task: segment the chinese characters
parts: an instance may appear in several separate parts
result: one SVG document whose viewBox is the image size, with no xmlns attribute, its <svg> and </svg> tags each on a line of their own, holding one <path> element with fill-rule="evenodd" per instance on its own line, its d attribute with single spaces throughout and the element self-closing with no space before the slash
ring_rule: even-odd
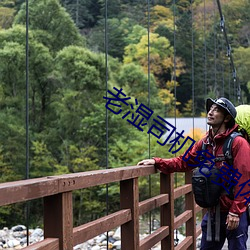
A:
<svg viewBox="0 0 250 250">
<path fill-rule="evenodd" d="M 146 129 L 146 125 L 147 125 L 154 112 L 154 111 L 142 103 L 138 103 L 137 99 L 135 99 L 135 104 L 130 104 L 126 101 L 131 100 L 131 97 L 127 97 L 122 88 L 118 89 L 113 87 L 114 91 L 112 93 L 109 89 L 108 92 L 112 97 L 102 97 L 107 100 L 105 107 L 110 111 L 116 115 L 122 114 L 122 104 L 126 105 L 126 107 L 130 107 L 131 110 L 126 110 L 124 115 L 122 115 L 122 119 L 124 119 L 132 125 L 142 132 Z M 184 130 L 181 133 L 177 132 L 175 127 L 160 116 L 157 116 L 157 119 L 153 119 L 154 123 L 150 126 L 151 127 L 147 126 L 147 133 L 155 136 L 158 140 L 157 143 L 162 146 L 166 145 L 167 142 L 171 144 L 169 151 L 174 154 L 181 150 L 186 143 L 190 140 L 191 141 L 191 145 L 188 150 L 195 144 L 195 140 L 194 140 L 188 136 L 185 138 L 183 134 Z M 168 136 L 163 143 L 159 140 L 162 138 L 166 131 L 168 132 Z M 174 139 L 170 140 L 174 134 L 176 135 Z M 185 139 L 181 145 L 180 141 L 181 139 Z"/>
</svg>

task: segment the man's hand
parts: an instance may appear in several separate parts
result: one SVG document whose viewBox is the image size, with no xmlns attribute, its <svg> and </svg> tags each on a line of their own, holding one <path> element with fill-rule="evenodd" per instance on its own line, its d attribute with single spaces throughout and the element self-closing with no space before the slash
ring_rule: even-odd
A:
<svg viewBox="0 0 250 250">
<path fill-rule="evenodd" d="M 240 216 L 231 215 L 230 212 L 227 216 L 226 225 L 227 223 L 227 229 L 230 230 L 236 229 L 239 225 L 240 218 L 238 217 Z"/>
<path fill-rule="evenodd" d="M 147 159 L 143 160 L 137 163 L 137 165 L 154 165 L 155 164 L 155 160 L 153 159 Z"/>
</svg>

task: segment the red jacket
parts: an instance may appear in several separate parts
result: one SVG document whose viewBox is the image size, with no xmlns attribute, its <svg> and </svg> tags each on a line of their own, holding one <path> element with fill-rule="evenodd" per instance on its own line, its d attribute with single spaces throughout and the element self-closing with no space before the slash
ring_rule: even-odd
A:
<svg viewBox="0 0 250 250">
<path fill-rule="evenodd" d="M 203 139 L 195 143 L 195 145 L 189 151 L 185 157 L 185 159 L 189 158 L 188 162 L 182 161 L 182 155 L 178 157 L 169 159 L 154 158 L 155 162 L 155 166 L 162 172 L 166 174 L 176 172 L 182 172 L 191 171 L 195 169 L 187 164 L 197 164 L 197 160 L 195 160 L 198 151 L 202 150 L 202 142 L 207 143 L 207 148 L 211 154 L 212 154 L 216 157 L 223 157 L 223 145 L 227 136 L 233 132 L 238 130 L 238 125 L 235 125 L 234 127 L 221 134 L 217 134 L 213 139 L 209 136 L 210 130 Z M 241 184 L 250 180 L 250 147 L 249 143 L 243 138 L 241 136 L 237 136 L 234 140 L 232 146 L 232 153 L 234 161 L 233 166 L 234 169 L 238 169 L 238 172 L 243 175 L 238 179 L 238 184 L 234 188 L 234 198 L 241 188 L 240 184 Z M 226 212 L 230 211 L 231 212 L 240 215 L 246 210 L 246 199 L 242 196 L 238 195 L 236 199 L 232 200 L 229 198 L 227 194 L 222 194 L 220 198 L 221 211 Z M 249 181 L 241 191 L 240 194 L 250 192 L 250 181 Z M 225 162 L 220 161 L 215 163 L 215 167 L 221 168 Z M 250 193 L 246 195 L 246 197 L 250 197 Z"/>
</svg>

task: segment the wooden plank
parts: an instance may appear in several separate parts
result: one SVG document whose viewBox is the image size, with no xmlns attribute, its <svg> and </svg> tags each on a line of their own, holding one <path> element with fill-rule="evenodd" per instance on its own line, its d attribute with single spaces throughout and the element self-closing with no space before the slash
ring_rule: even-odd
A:
<svg viewBox="0 0 250 250">
<path fill-rule="evenodd" d="M 60 192 L 62 192 L 79 189 L 91 187 L 114 182 L 118 182 L 124 180 L 140 177 L 138 176 L 147 176 L 153 174 L 157 172 L 154 166 L 150 165 L 145 165 L 143 166 L 131 166 L 111 169 L 103 170 L 90 171 L 86 172 L 72 174 L 62 175 L 57 177 L 60 178 L 59 183 Z"/>
<path fill-rule="evenodd" d="M 201 236 L 202 230 L 201 225 L 199 225 L 196 229 L 196 236 L 197 238 L 200 234 Z"/>
<path fill-rule="evenodd" d="M 156 244 L 160 241 L 165 238 L 169 235 L 169 227 L 165 226 L 163 227 L 161 227 L 151 234 L 140 241 L 140 250 L 146 250 L 150 249 Z"/>
<path fill-rule="evenodd" d="M 120 186 L 120 203 L 121 209 L 130 209 L 132 217 L 131 221 L 130 221 L 126 223 L 121 226 L 121 249 L 138 250 L 139 250 L 139 195 L 138 178 L 134 178 L 136 179 L 133 179 L 121 181 Z"/>
<path fill-rule="evenodd" d="M 42 178 L 37 178 L 12 182 L 2 183 L 0 185 L 0 206 L 16 203 L 44 197 L 45 196 L 53 195 L 57 193 L 58 193 L 58 179 L 53 177 L 46 177 Z"/>
<path fill-rule="evenodd" d="M 146 200 L 139 203 L 139 215 L 142 215 L 152 210 L 165 204 L 169 202 L 169 198 L 168 194 L 161 194 L 159 195 Z"/>
<path fill-rule="evenodd" d="M 174 229 L 176 229 L 182 225 L 189 220 L 192 216 L 192 211 L 190 210 L 188 210 L 184 212 L 174 219 Z"/>
<path fill-rule="evenodd" d="M 175 248 L 175 250 L 182 250 L 190 248 L 193 243 L 193 237 L 191 236 L 186 237 L 181 243 L 179 243 Z"/>
<path fill-rule="evenodd" d="M 176 199 L 183 195 L 188 194 L 186 193 L 192 192 L 192 185 L 190 184 L 186 184 L 182 186 L 174 189 L 174 199 Z"/>
<path fill-rule="evenodd" d="M 163 194 L 169 194 L 169 201 L 168 203 L 161 206 L 160 212 L 161 222 L 161 226 L 168 226 L 169 228 L 169 232 L 168 236 L 161 241 L 161 250 L 173 250 L 174 248 L 174 197 L 174 181 L 173 174 L 166 175 L 162 173 L 160 175 L 160 193 Z"/>
<path fill-rule="evenodd" d="M 72 196 L 72 192 L 65 192 L 67 193 L 58 194 L 53 196 L 45 197 L 44 200 L 44 238 L 59 238 L 60 249 L 67 250 L 73 250 L 73 217 Z"/>
<path fill-rule="evenodd" d="M 59 239 L 53 238 L 46 238 L 48 239 L 44 239 L 43 241 L 32 244 L 26 247 L 22 248 L 24 250 L 59 250 Z"/>
<path fill-rule="evenodd" d="M 203 208 L 196 204 L 195 209 L 195 213 L 197 213 L 203 210 Z"/>
<path fill-rule="evenodd" d="M 103 217 L 93 221 L 77 227 L 73 229 L 73 240 L 74 246 L 81 243 L 93 238 L 96 236 L 113 229 L 129 221 L 131 221 L 131 213 L 130 209 L 124 209 L 119 211 Z"/>
<path fill-rule="evenodd" d="M 57 194 L 57 193 L 70 191 L 85 188 L 116 182 L 133 178 L 136 178 L 140 176 L 145 176 L 156 173 L 156 170 L 154 166 L 132 166 L 128 167 L 124 167 L 112 169 L 91 171 L 78 173 L 61 175 L 57 176 L 50 176 L 41 178 L 37 178 L 26 180 L 22 180 L 13 182 L 1 183 L 0 186 L 0 206 L 21 202 L 44 197 Z"/>
<path fill-rule="evenodd" d="M 190 219 L 186 222 L 186 237 L 191 236 L 195 239 L 196 239 L 196 214 L 195 207 L 196 209 L 196 204 L 194 200 L 193 192 L 192 192 L 185 195 L 185 210 L 190 210 L 192 211 L 192 215 Z M 185 183 L 191 183 L 192 172 L 186 172 L 185 175 Z M 196 250 L 196 242 L 192 242 L 192 244 L 186 249 L 191 250 Z"/>
</svg>

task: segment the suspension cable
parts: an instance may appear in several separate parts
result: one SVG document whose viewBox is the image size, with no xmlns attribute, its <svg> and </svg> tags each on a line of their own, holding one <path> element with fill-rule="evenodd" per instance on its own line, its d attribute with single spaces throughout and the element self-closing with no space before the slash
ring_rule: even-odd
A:
<svg viewBox="0 0 250 250">
<path fill-rule="evenodd" d="M 26 126 L 26 170 L 25 179 L 29 179 L 29 0 L 26 0 L 26 44 L 25 48 L 26 64 L 26 122 L 25 120 Z M 26 228 L 27 232 L 26 233 L 27 245 L 29 245 L 29 217 L 30 203 L 28 202 L 26 202 L 25 210 L 26 218 Z"/>
<path fill-rule="evenodd" d="M 105 75 L 106 93 L 106 99 L 108 96 L 108 77 L 109 79 L 108 70 L 108 29 L 108 25 L 107 21 L 108 17 L 108 0 L 105 0 L 105 24 L 104 22 L 105 28 L 105 69 Z M 108 113 L 108 109 L 106 109 L 106 169 L 108 169 L 109 165 L 108 157 L 108 153 L 109 141 L 108 142 L 109 135 L 108 130 L 109 124 Z M 108 215 L 109 209 L 109 187 L 107 183 L 106 185 L 106 215 Z M 108 231 L 107 233 L 107 244 L 106 246 L 108 250 Z"/>
<path fill-rule="evenodd" d="M 173 34 L 173 45 L 174 49 L 173 60 L 173 72 L 174 90 L 174 95 L 175 99 L 174 104 L 175 124 L 175 127 L 177 127 L 177 119 L 176 121 L 177 113 L 177 93 L 176 76 L 176 2 L 177 1 L 173 0 L 173 23 L 174 27 Z M 175 245 L 178 245 L 179 241 L 177 229 L 175 231 Z M 177 187 L 178 179 L 177 173 L 175 173 L 175 187 Z M 176 130 L 175 132 L 175 138 L 176 136 Z M 175 147 L 176 149 L 176 144 Z"/>
<path fill-rule="evenodd" d="M 194 27 L 193 20 L 194 22 L 193 0 L 191 2 L 191 23 L 192 29 L 191 27 L 192 33 L 192 63 L 192 107 L 193 123 L 193 139 L 194 137 L 194 127 L 195 125 L 194 126 L 195 109 L 194 101 L 195 99 L 195 92 L 194 83 L 195 85 L 194 78 L 194 29 L 193 25 Z"/>
<path fill-rule="evenodd" d="M 239 105 L 240 104 L 242 103 L 241 88 L 240 83 L 237 79 L 237 72 L 235 67 L 232 53 L 231 46 L 228 39 L 226 27 L 225 23 L 225 19 L 222 12 L 221 3 L 220 5 L 220 0 L 217 0 L 217 4 L 220 16 L 220 27 L 222 32 L 223 32 L 227 47 L 227 57 L 228 57 L 230 61 L 230 65 L 232 70 L 232 75 L 234 83 L 234 87 L 237 83 L 237 88 L 236 93 L 238 101 Z M 235 92 L 235 87 L 234 89 Z"/>
<path fill-rule="evenodd" d="M 214 23 L 214 91 L 215 89 L 216 96 L 217 98 L 217 85 L 218 87 L 217 80 L 217 60 L 216 62 L 217 58 L 217 38 L 216 25 Z M 214 22 L 215 23 L 216 18 L 215 11 L 215 0 L 213 1 L 214 7 Z"/>
<path fill-rule="evenodd" d="M 205 96 L 206 98 L 207 96 L 207 49 L 206 32 L 206 0 L 204 0 L 204 86 L 205 92 L 204 90 Z"/>
<path fill-rule="evenodd" d="M 148 42 L 148 79 L 148 106 L 150 109 L 150 0 L 147 0 L 147 13 L 148 11 L 147 18 L 147 24 Z M 148 135 L 148 158 L 152 157 L 151 156 L 151 148 L 150 143 L 151 145 L 151 141 L 150 132 Z M 152 225 L 152 213 L 150 210 L 149 215 L 149 233 L 151 233 Z M 149 194 L 149 196 L 150 198 L 152 194 L 151 189 L 151 175 L 148 176 Z M 148 125 L 150 129 L 150 121 L 148 124 Z"/>
</svg>

